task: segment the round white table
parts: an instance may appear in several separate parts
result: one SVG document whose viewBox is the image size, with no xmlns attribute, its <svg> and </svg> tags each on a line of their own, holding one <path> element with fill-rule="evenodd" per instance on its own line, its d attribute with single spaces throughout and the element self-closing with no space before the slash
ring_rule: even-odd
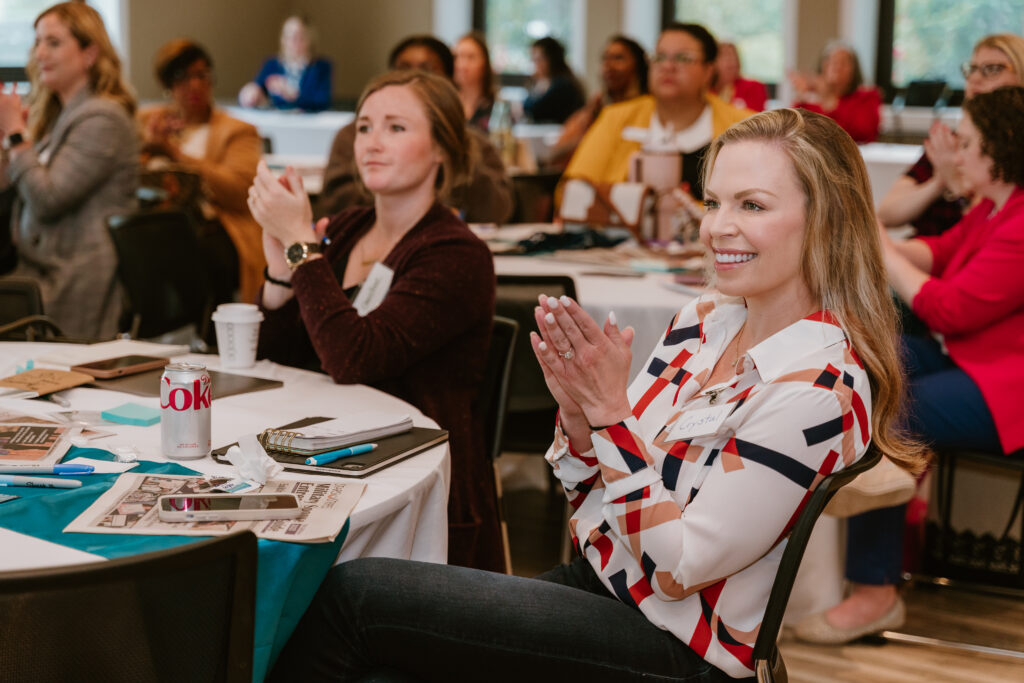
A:
<svg viewBox="0 0 1024 683">
<path fill-rule="evenodd" d="M 450 477 L 450 464 L 447 444 L 440 445 L 359 480 L 368 485 L 350 518 L 350 528 L 337 562 L 368 556 L 391 557 L 445 563 L 447 556 L 447 499 Z M 435 423 L 406 402 L 363 385 L 337 385 L 326 375 L 261 361 L 249 370 L 231 372 L 284 381 L 283 387 L 216 399 L 216 385 L 212 407 L 212 440 L 215 448 L 236 441 L 239 436 L 315 415 L 338 417 L 350 410 L 379 410 L 411 414 L 415 426 L 436 427 Z M 62 565 L 105 559 L 0 527 L 0 571 Z M 116 446 L 135 445 L 142 460 L 168 461 L 160 452 L 160 424 L 144 427 L 104 424 L 102 429 L 115 432 L 115 436 L 90 441 L 87 446 L 111 450 Z M 160 400 L 101 389 L 77 388 L 61 392 L 75 410 L 101 411 L 130 401 L 158 409 Z M 15 364 L 53 353 L 60 345 L 29 343 L 0 343 L 0 372 L 11 373 Z M 176 462 L 206 474 L 230 474 L 234 469 L 209 457 Z M 277 478 L 339 482 L 339 477 L 285 472 Z M 218 356 L 188 355 L 176 358 L 203 362 L 211 369 L 220 370 Z M 5 491 L 17 495 L 14 488 Z"/>
<path fill-rule="evenodd" d="M 613 310 L 621 329 L 632 325 L 636 333 L 632 347 L 633 357 L 630 374 L 631 378 L 643 369 L 643 365 L 652 350 L 662 337 L 675 314 L 702 292 L 698 289 L 676 285 L 670 273 L 636 272 L 624 268 L 563 260 L 550 256 L 509 256 L 495 255 L 495 272 L 500 275 L 567 275 L 573 277 L 580 305 L 601 325 Z M 507 241 L 524 239 L 537 232 L 550 232 L 554 228 L 549 224 L 517 224 L 503 227 L 491 232 L 491 237 Z M 487 232 L 477 231 L 483 239 L 489 237 Z"/>
</svg>

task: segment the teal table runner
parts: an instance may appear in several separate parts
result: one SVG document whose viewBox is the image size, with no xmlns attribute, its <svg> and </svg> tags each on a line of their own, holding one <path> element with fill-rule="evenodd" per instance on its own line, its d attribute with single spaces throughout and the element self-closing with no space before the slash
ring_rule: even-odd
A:
<svg viewBox="0 0 1024 683">
<path fill-rule="evenodd" d="M 333 543 L 303 544 L 259 539 L 255 620 L 253 681 L 261 682 L 313 597 L 321 581 L 337 558 L 349 528 L 347 523 Z M 142 535 L 63 533 L 63 529 L 110 487 L 119 474 L 80 476 L 83 486 L 76 489 L 3 488 L 0 492 L 21 496 L 18 500 L 0 504 L 0 527 L 108 558 L 114 558 L 165 549 L 202 540 L 198 537 Z M 201 474 L 176 463 L 139 461 L 139 465 L 129 472 L 197 475 Z M 105 450 L 73 447 L 64 459 L 79 457 L 113 460 L 114 455 Z"/>
</svg>

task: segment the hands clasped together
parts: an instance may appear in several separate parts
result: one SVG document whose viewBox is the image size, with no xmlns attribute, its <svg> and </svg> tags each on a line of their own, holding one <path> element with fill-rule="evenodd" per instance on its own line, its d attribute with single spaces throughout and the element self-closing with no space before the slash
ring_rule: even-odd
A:
<svg viewBox="0 0 1024 683">
<path fill-rule="evenodd" d="M 632 412 L 626 393 L 632 356 L 630 348 L 634 336 L 632 327 L 620 331 L 613 312 L 602 329 L 575 301 L 565 296 L 558 299 L 541 295 L 534 313 L 540 334 L 531 331 L 531 343 L 550 391 L 560 406 L 560 418 L 563 429 L 579 451 L 582 443 L 589 444 L 590 426 L 609 426 L 627 418 Z"/>
<path fill-rule="evenodd" d="M 263 244 L 271 274 L 285 275 L 289 271 L 282 255 L 284 247 L 294 242 L 314 242 L 322 239 L 328 219 L 322 219 L 314 226 L 312 220 L 312 207 L 300 176 L 291 165 L 279 179 L 261 159 L 253 184 L 249 189 L 247 203 L 253 216 L 263 229 Z"/>
</svg>

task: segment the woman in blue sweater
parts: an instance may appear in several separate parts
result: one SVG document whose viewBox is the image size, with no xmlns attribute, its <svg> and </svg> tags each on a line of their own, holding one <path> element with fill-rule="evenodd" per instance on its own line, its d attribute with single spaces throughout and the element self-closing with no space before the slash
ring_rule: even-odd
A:
<svg viewBox="0 0 1024 683">
<path fill-rule="evenodd" d="M 329 60 L 314 57 L 312 30 L 306 19 L 293 15 L 285 21 L 282 28 L 279 56 L 267 59 L 256 78 L 242 88 L 239 94 L 239 101 L 242 106 L 251 107 L 268 106 L 279 109 L 299 109 L 307 111 L 321 111 L 329 108 L 331 102 L 332 66 Z"/>
</svg>

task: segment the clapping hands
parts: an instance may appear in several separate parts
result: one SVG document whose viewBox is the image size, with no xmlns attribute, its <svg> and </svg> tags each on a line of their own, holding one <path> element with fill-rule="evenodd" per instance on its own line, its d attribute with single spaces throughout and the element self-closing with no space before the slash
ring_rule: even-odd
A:
<svg viewBox="0 0 1024 683">
<path fill-rule="evenodd" d="M 563 426 L 571 438 L 591 426 L 604 426 L 616 423 L 630 416 L 631 410 L 627 396 L 628 375 L 632 358 L 630 347 L 634 336 L 632 328 L 620 330 L 612 313 L 602 328 L 574 300 L 564 296 L 558 299 L 541 295 L 535 316 L 540 334 L 531 332 L 531 343 L 539 362 L 549 389 L 560 406 Z"/>
</svg>

